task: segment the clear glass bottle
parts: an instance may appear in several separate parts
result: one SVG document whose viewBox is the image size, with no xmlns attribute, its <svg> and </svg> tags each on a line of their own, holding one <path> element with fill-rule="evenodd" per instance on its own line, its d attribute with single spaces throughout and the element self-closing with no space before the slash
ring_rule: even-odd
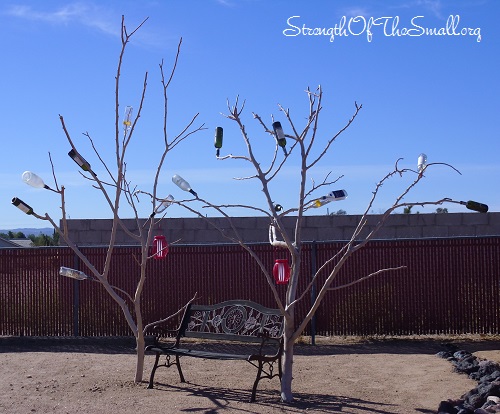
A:
<svg viewBox="0 0 500 414">
<path fill-rule="evenodd" d="M 60 267 L 60 269 L 59 274 L 66 277 L 72 278 L 78 280 L 83 280 L 88 279 L 87 275 L 81 271 L 65 267 Z"/>
<path fill-rule="evenodd" d="M 188 182 L 180 176 L 176 174 L 172 177 L 172 179 L 173 183 L 183 190 L 189 192 L 195 196 L 196 197 L 197 197 L 197 193 L 193 190 Z"/>
<path fill-rule="evenodd" d="M 166 198 L 162 200 L 160 204 L 156 207 L 154 214 L 161 213 L 165 210 L 171 205 L 174 200 L 174 198 L 170 193 Z"/>
<path fill-rule="evenodd" d="M 38 188 L 49 188 L 45 184 L 42 178 L 30 171 L 25 171 L 22 175 L 22 180 L 27 184 L 33 187 Z"/>
<path fill-rule="evenodd" d="M 127 130 L 130 129 L 132 121 L 133 106 L 126 106 L 124 115 L 124 119 L 123 122 L 125 131 L 129 131 Z"/>
</svg>

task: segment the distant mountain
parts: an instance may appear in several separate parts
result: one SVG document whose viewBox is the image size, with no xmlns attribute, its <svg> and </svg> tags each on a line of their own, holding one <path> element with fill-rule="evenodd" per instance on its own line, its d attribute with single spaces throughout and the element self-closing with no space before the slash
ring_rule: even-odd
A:
<svg viewBox="0 0 500 414">
<path fill-rule="evenodd" d="M 11 231 L 14 233 L 21 232 L 26 236 L 33 235 L 37 236 L 41 234 L 52 236 L 55 229 L 51 228 L 18 228 L 16 229 L 8 229 L 4 230 L 0 229 L 0 233 L 9 233 L 7 232 Z"/>
</svg>

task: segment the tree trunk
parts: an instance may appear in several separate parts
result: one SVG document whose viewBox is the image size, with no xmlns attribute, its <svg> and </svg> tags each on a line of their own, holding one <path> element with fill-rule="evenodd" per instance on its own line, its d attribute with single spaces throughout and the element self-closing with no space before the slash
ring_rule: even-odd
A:
<svg viewBox="0 0 500 414">
<path fill-rule="evenodd" d="M 292 389 L 293 371 L 294 343 L 293 337 L 294 331 L 294 322 L 293 318 L 285 318 L 284 341 L 284 351 L 282 363 L 281 393 L 281 400 L 284 402 L 293 402 L 293 397 Z"/>
<path fill-rule="evenodd" d="M 145 353 L 145 342 L 144 335 L 140 330 L 136 337 L 136 346 L 137 358 L 136 365 L 135 382 L 138 383 L 142 382 L 143 378 L 144 365 Z"/>
</svg>

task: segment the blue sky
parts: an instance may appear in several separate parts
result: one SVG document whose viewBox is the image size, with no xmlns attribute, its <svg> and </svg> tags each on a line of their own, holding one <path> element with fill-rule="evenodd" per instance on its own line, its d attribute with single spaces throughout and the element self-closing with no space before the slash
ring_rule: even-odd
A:
<svg viewBox="0 0 500 414">
<path fill-rule="evenodd" d="M 406 201 L 429 201 L 447 197 L 460 200 L 476 200 L 489 205 L 491 211 L 500 211 L 499 114 L 500 2 L 493 0 L 313 1 L 279 0 L 119 1 L 96 2 L 48 1 L 3 1 L 0 6 L 0 82 L 2 125 L 0 131 L 3 153 L 0 174 L 0 228 L 47 227 L 47 223 L 26 215 L 11 205 L 12 196 L 20 197 L 40 214 L 49 213 L 56 221 L 61 216 L 57 194 L 31 188 L 21 181 L 22 171 L 32 170 L 53 186 L 49 152 L 53 160 L 59 184 L 65 186 L 69 218 L 107 218 L 111 215 L 98 191 L 91 188 L 67 154 L 70 149 L 58 120 L 61 114 L 78 149 L 86 157 L 100 177 L 105 174 L 83 133 L 88 131 L 104 159 L 113 167 L 114 81 L 120 48 L 120 22 L 123 14 L 129 31 L 147 17 L 150 18 L 134 37 L 126 53 L 121 78 L 120 114 L 127 105 L 138 107 L 145 71 L 149 74 L 146 102 L 128 157 L 128 179 L 141 190 L 150 191 L 162 142 L 162 94 L 158 64 L 164 59 L 166 68 L 173 62 L 179 38 L 183 37 L 181 56 L 169 97 L 169 134 L 177 134 L 195 113 L 206 128 L 178 146 L 168 157 L 160 179 L 160 192 L 182 200 L 187 195 L 171 183 L 172 174 L 181 174 L 201 196 L 215 203 L 266 205 L 256 184 L 232 180 L 249 174 L 249 165 L 235 160 L 216 160 L 213 139 L 215 126 L 224 127 L 224 145 L 220 154 L 242 154 L 242 140 L 235 124 L 221 115 L 237 96 L 246 101 L 243 118 L 263 166 L 268 161 L 273 143 L 251 116 L 255 111 L 270 125 L 272 116 L 287 126 L 278 104 L 288 107 L 299 125 L 307 115 L 306 87 L 322 86 L 324 94 L 319 136 L 329 137 L 344 125 L 354 112 L 354 102 L 364 106 L 354 124 L 342 135 L 311 177 L 320 182 L 330 170 L 333 177 L 344 176 L 339 182 L 316 195 L 343 188 L 350 194 L 347 199 L 310 212 L 321 215 L 342 209 L 353 215 L 364 212 L 376 182 L 392 169 L 395 161 L 403 157 L 402 166 L 416 168 L 418 154 L 426 152 L 429 162 L 451 163 L 462 175 L 441 165 L 429 170 L 418 189 L 406 197 Z M 296 160 L 292 160 L 272 189 L 274 200 L 287 208 L 297 205 Z M 377 214 L 388 208 L 407 181 L 396 179 L 385 187 L 371 210 Z M 341 25 L 346 16 L 341 36 L 307 34 L 307 28 L 329 28 Z M 170 207 L 169 217 L 189 216 L 181 207 Z M 450 35 L 425 35 L 426 31 L 448 27 Z M 139 205 L 144 218 L 150 213 L 150 205 L 145 201 Z M 231 213 L 237 216 L 254 215 L 252 211 L 236 210 Z M 447 205 L 450 212 L 468 211 L 456 205 Z M 433 213 L 434 206 L 416 209 L 422 213 Z M 365 25 L 376 22 L 369 32 Z"/>
</svg>

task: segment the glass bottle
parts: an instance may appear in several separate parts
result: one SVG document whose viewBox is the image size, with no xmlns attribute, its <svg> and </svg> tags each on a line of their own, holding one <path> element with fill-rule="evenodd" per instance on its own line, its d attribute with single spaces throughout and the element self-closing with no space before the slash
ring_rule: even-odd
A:
<svg viewBox="0 0 500 414">
<path fill-rule="evenodd" d="M 153 214 L 162 213 L 167 208 L 171 205 L 174 200 L 174 198 L 170 193 L 166 198 L 162 200 L 160 204 L 157 206 Z"/>
<path fill-rule="evenodd" d="M 27 184 L 33 187 L 38 188 L 48 188 L 48 186 L 44 183 L 43 179 L 34 173 L 30 171 L 25 171 L 22 175 L 22 180 Z"/>
<path fill-rule="evenodd" d="M 25 213 L 29 215 L 33 214 L 33 210 L 32 207 L 28 205 L 18 198 L 16 197 L 15 196 L 12 200 L 12 204 L 18 208 Z"/>
<path fill-rule="evenodd" d="M 287 155 L 286 146 L 286 139 L 280 122 L 276 120 L 272 125 L 274 131 L 275 137 L 279 146 L 283 149 L 285 156 Z"/>
<path fill-rule="evenodd" d="M 189 183 L 180 176 L 176 174 L 172 177 L 172 179 L 173 183 L 183 190 L 189 192 L 195 196 L 196 197 L 197 197 L 197 193 L 193 191 Z"/>
<path fill-rule="evenodd" d="M 426 154 L 422 153 L 418 156 L 417 167 L 419 173 L 422 173 L 425 168 L 427 165 L 427 158 Z"/>
<path fill-rule="evenodd" d="M 329 193 L 325 196 L 320 197 L 320 198 L 313 201 L 312 207 L 313 207 L 317 208 L 329 203 L 329 202 L 336 201 L 344 200 L 347 196 L 347 192 L 344 190 L 336 190 Z"/>
<path fill-rule="evenodd" d="M 216 156 L 219 157 L 220 149 L 221 147 L 222 149 L 223 139 L 223 128 L 221 127 L 216 127 L 215 134 L 214 145 L 216 149 Z"/>
<path fill-rule="evenodd" d="M 133 107 L 131 106 L 126 106 L 124 115 L 124 119 L 123 122 L 125 131 L 126 131 L 131 128 L 132 119 L 131 121 L 133 111 Z"/>
<path fill-rule="evenodd" d="M 68 152 L 69 156 L 80 166 L 82 170 L 86 171 L 90 171 L 91 167 L 89 163 L 77 152 L 73 149 Z"/>
<path fill-rule="evenodd" d="M 467 209 L 483 213 L 489 212 L 488 211 L 489 208 L 488 205 L 477 202 L 470 200 L 466 202 L 461 202 L 461 204 L 465 205 Z"/>
<path fill-rule="evenodd" d="M 78 280 L 83 280 L 88 279 L 87 275 L 81 271 L 65 267 L 60 267 L 60 269 L 59 274 L 63 276 L 72 278 Z"/>
</svg>

